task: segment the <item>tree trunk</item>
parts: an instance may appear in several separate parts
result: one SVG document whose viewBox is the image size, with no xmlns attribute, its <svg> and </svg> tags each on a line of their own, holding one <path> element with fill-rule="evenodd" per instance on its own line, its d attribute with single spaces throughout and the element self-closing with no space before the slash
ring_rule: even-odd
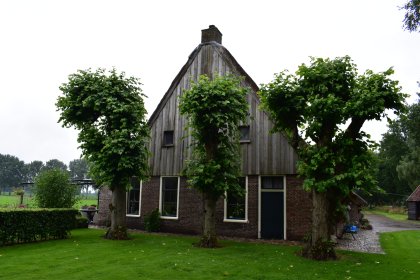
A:
<svg viewBox="0 0 420 280">
<path fill-rule="evenodd" d="M 106 237 L 107 239 L 111 239 L 124 240 L 128 239 L 126 223 L 126 192 L 124 187 L 118 187 L 113 188 L 112 195 L 112 202 L 109 207 L 111 212 L 111 226 L 108 230 Z"/>
<path fill-rule="evenodd" d="M 204 213 L 203 218 L 203 233 L 199 245 L 201 247 L 209 248 L 213 248 L 218 246 L 216 231 L 216 221 L 215 217 L 216 211 L 216 204 L 217 200 L 215 200 L 210 194 L 203 193 L 203 209 Z"/>
<path fill-rule="evenodd" d="M 308 258 L 320 260 L 336 259 L 336 256 L 333 245 L 330 240 L 329 226 L 328 221 L 328 212 L 329 208 L 328 205 L 327 192 L 318 192 L 313 189 L 312 192 L 313 209 L 312 214 L 312 228 L 310 237 L 307 244 L 303 251 L 303 255 Z"/>
</svg>

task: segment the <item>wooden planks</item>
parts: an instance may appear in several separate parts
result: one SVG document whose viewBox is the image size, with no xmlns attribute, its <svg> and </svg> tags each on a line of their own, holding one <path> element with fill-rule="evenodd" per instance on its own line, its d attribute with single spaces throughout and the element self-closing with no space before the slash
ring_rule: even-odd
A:
<svg viewBox="0 0 420 280">
<path fill-rule="evenodd" d="M 155 112 L 153 121 L 151 125 L 151 141 L 150 146 L 151 156 L 150 161 L 152 176 L 169 175 L 179 175 L 185 166 L 185 161 L 191 157 L 191 150 L 192 139 L 185 129 L 187 123 L 185 117 L 180 115 L 178 106 L 180 97 L 186 89 L 190 89 L 191 81 L 196 81 L 201 74 L 217 73 L 221 75 L 246 73 L 243 70 L 226 49 L 219 45 L 204 44 L 187 63 L 184 75 L 176 78 L 180 79 L 165 96 L 165 101 L 159 108 L 161 112 Z M 250 175 L 267 175 L 296 174 L 296 155 L 284 137 L 279 133 L 269 133 L 273 126 L 266 113 L 259 110 L 259 100 L 256 94 L 256 86 L 252 79 L 246 76 L 243 84 L 248 86 L 251 90 L 247 98 L 250 105 L 248 123 L 250 127 L 250 142 L 241 144 L 242 161 L 241 166 L 243 174 Z M 162 141 L 164 130 L 174 130 L 174 145 L 170 147 L 162 147 Z"/>
</svg>

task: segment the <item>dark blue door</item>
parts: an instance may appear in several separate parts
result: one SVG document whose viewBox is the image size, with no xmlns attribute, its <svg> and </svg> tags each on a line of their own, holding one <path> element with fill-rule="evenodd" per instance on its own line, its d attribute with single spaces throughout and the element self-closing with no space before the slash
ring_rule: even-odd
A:
<svg viewBox="0 0 420 280">
<path fill-rule="evenodd" d="M 261 238 L 268 239 L 284 239 L 284 192 L 266 192 L 262 191 L 261 194 Z"/>
</svg>

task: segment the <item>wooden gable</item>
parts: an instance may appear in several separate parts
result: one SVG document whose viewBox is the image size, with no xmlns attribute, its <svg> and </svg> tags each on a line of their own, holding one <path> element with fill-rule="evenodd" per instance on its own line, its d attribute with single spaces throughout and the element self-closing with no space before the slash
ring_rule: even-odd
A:
<svg viewBox="0 0 420 280">
<path fill-rule="evenodd" d="M 244 77 L 243 85 L 251 88 L 247 98 L 250 105 L 248 123 L 243 125 L 249 125 L 249 141 L 241 143 L 242 163 L 242 171 L 244 175 L 276 175 L 295 174 L 297 156 L 285 138 L 279 133 L 269 133 L 273 126 L 266 113 L 259 109 L 259 99 L 257 95 L 258 87 L 255 83 L 236 61 L 226 48 L 214 41 L 202 43 L 195 49 L 184 66 L 178 74 L 149 120 L 149 124 L 151 128 L 151 137 L 150 146 L 151 156 L 149 161 L 152 176 L 169 175 L 179 175 L 185 166 L 185 161 L 191 157 L 191 149 L 187 149 L 193 141 L 185 129 L 187 124 L 185 117 L 180 115 L 178 107 L 179 98 L 185 90 L 190 88 L 192 81 L 197 81 L 199 76 L 203 74 L 211 76 L 215 73 L 221 75 L 232 74 Z M 173 145 L 165 145 L 164 140 L 165 130 L 169 136 L 173 130 Z"/>
</svg>

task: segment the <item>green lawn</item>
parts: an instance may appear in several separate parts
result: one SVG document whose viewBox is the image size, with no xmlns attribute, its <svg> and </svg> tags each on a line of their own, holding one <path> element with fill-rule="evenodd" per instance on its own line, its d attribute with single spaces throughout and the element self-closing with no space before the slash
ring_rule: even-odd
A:
<svg viewBox="0 0 420 280">
<path fill-rule="evenodd" d="M 71 239 L 5 247 L 0 247 L 0 279 L 108 279 L 280 279 L 417 279 L 420 272 L 420 231 L 409 231 L 385 234 L 380 237 L 387 255 L 380 255 L 340 251 L 340 261 L 319 262 L 307 260 L 295 255 L 300 247 L 253 243 L 242 243 L 231 241 L 223 241 L 223 248 L 207 249 L 195 248 L 192 244 L 198 238 L 166 236 L 154 234 L 132 234 L 133 239 L 128 241 L 113 241 L 101 239 L 104 230 L 83 229 L 73 231 Z"/>
<path fill-rule="evenodd" d="M 10 196 L 6 195 L 0 195 L 0 208 L 15 208 L 19 205 L 20 201 L 20 197 L 15 195 Z M 74 206 L 74 208 L 79 209 L 84 205 L 97 205 L 97 200 L 96 195 L 87 198 L 83 198 L 77 202 Z M 26 196 L 24 196 L 24 204 L 31 208 L 36 207 L 32 197 Z"/>
<path fill-rule="evenodd" d="M 0 195 L 0 208 L 6 208 L 10 207 L 14 208 L 18 206 L 20 203 L 20 196 L 14 195 L 8 196 L 10 195 Z M 32 200 L 32 197 L 26 196 L 24 196 L 24 204 L 28 205 L 32 207 L 34 204 Z"/>
<path fill-rule="evenodd" d="M 367 213 L 378 214 L 378 215 L 382 215 L 394 220 L 401 221 L 407 221 L 408 219 L 408 215 L 406 214 L 396 213 L 392 213 L 379 209 L 373 209 L 368 211 L 367 212 Z"/>
</svg>

